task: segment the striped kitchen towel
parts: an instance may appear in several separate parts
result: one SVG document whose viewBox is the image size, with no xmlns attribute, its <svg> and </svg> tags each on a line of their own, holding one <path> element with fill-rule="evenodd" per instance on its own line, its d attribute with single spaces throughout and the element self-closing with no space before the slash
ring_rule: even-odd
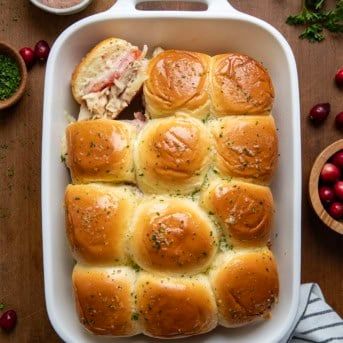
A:
<svg viewBox="0 0 343 343">
<path fill-rule="evenodd" d="M 306 342 L 321 343 L 343 343 L 343 320 L 326 302 L 319 286 L 313 283 L 301 285 L 300 300 L 299 309 L 297 314 L 295 327 L 288 341 L 290 343 L 302 343 Z"/>
</svg>

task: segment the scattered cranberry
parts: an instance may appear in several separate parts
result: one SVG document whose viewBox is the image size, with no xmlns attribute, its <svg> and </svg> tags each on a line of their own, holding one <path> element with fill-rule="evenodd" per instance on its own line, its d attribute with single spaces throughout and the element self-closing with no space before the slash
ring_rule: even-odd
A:
<svg viewBox="0 0 343 343">
<path fill-rule="evenodd" d="M 335 193 L 333 189 L 327 186 L 321 186 L 319 190 L 319 196 L 324 206 L 326 206 L 332 203 L 335 199 Z"/>
<path fill-rule="evenodd" d="M 11 331 L 15 326 L 17 321 L 17 316 L 15 311 L 13 310 L 8 310 L 1 315 L 0 320 L 0 327 L 5 330 L 7 331 Z"/>
<path fill-rule="evenodd" d="M 339 150 L 341 151 L 336 152 L 333 156 L 331 160 L 332 164 L 333 164 L 339 168 L 343 169 L 343 150 Z"/>
<path fill-rule="evenodd" d="M 339 200 L 343 200 L 343 181 L 339 181 L 334 184 L 334 192 L 336 196 Z"/>
<path fill-rule="evenodd" d="M 309 116 L 311 120 L 315 123 L 320 123 L 324 121 L 327 117 L 329 115 L 330 111 L 331 108 L 329 103 L 321 103 L 316 105 L 310 110 L 310 114 Z"/>
<path fill-rule="evenodd" d="M 329 187 L 325 186 L 319 188 L 319 196 L 324 206 L 326 206 L 330 204 L 334 201 L 335 197 L 335 193 L 333 189 Z"/>
<path fill-rule="evenodd" d="M 343 87 L 343 69 L 339 69 L 336 74 L 335 76 L 335 80 L 338 87 Z"/>
<path fill-rule="evenodd" d="M 339 202 L 333 202 L 328 209 L 329 214 L 335 219 L 341 219 L 343 216 L 343 204 Z"/>
<path fill-rule="evenodd" d="M 23 58 L 25 63 L 27 67 L 28 68 L 32 67 L 35 61 L 35 54 L 33 50 L 29 47 L 25 47 L 21 49 L 20 48 L 19 52 L 22 57 Z"/>
<path fill-rule="evenodd" d="M 341 112 L 337 114 L 335 120 L 335 121 L 337 128 L 342 129 L 343 129 L 343 112 Z"/>
<path fill-rule="evenodd" d="M 340 169 L 335 165 L 331 163 L 326 163 L 323 167 L 321 172 L 320 175 L 320 179 L 323 183 L 328 184 L 338 182 L 341 176 L 341 174 Z"/>
<path fill-rule="evenodd" d="M 46 41 L 42 40 L 38 42 L 37 42 L 34 49 L 36 55 L 39 60 L 44 62 L 45 61 L 47 60 L 50 50 L 49 44 Z"/>
</svg>

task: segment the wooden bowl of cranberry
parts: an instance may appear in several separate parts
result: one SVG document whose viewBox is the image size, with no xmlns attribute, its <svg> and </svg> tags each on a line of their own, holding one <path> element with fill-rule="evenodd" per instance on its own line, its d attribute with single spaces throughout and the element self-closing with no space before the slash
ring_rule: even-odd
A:
<svg viewBox="0 0 343 343">
<path fill-rule="evenodd" d="M 330 228 L 338 233 L 343 234 L 343 139 L 340 139 L 323 150 L 318 156 L 313 165 L 310 176 L 309 183 L 309 193 L 311 202 L 314 210 L 323 222 Z"/>
</svg>

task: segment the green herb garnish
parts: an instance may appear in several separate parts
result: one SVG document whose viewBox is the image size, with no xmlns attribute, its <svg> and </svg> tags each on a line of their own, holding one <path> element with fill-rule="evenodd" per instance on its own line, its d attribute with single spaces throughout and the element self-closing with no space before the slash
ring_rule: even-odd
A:
<svg viewBox="0 0 343 343">
<path fill-rule="evenodd" d="M 21 78 L 19 68 L 15 61 L 11 57 L 1 54 L 0 55 L 0 101 L 7 99 L 16 91 L 19 86 Z"/>
<path fill-rule="evenodd" d="M 305 30 L 299 36 L 300 39 L 306 39 L 311 43 L 323 41 L 325 39 L 323 32 L 325 29 L 334 33 L 343 33 L 343 0 L 336 0 L 335 8 L 330 10 L 325 11 L 323 7 L 325 0 L 303 0 L 302 7 L 302 11 L 298 14 L 289 16 L 286 21 L 287 24 L 296 26 L 303 25 L 305 26 Z"/>
<path fill-rule="evenodd" d="M 139 318 L 139 317 L 138 313 L 133 313 L 131 317 L 131 320 L 133 320 L 137 321 Z"/>
</svg>

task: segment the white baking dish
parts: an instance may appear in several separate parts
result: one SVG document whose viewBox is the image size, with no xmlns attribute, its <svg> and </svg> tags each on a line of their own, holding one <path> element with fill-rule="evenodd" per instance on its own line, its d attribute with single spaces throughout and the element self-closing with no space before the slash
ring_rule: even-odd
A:
<svg viewBox="0 0 343 343">
<path fill-rule="evenodd" d="M 262 62 L 268 69 L 275 85 L 276 99 L 273 113 L 279 130 L 280 150 L 280 158 L 278 170 L 272 186 L 276 204 L 275 228 L 273 239 L 273 250 L 279 265 L 280 281 L 280 300 L 273 312 L 272 319 L 253 325 L 237 329 L 218 328 L 209 334 L 188 339 L 188 342 L 262 343 L 283 341 L 291 328 L 297 308 L 300 282 L 301 182 L 301 151 L 299 105 L 297 72 L 294 57 L 288 44 L 281 34 L 268 24 L 258 19 L 234 10 L 225 0 L 201 0 L 209 5 L 206 12 L 140 11 L 134 9 L 139 0 L 119 0 L 110 10 L 85 19 L 68 28 L 56 41 L 51 51 L 46 72 L 44 104 L 42 166 L 42 210 L 45 288 L 47 309 L 52 325 L 63 340 L 76 343 L 87 342 L 141 342 L 156 341 L 141 335 L 127 339 L 94 337 L 87 333 L 78 322 L 73 301 L 71 283 L 71 275 L 73 264 L 65 236 L 63 202 L 64 188 L 70 180 L 64 164 L 60 162 L 60 141 L 67 123 L 65 112 L 76 114 L 77 108 L 71 94 L 69 85 L 70 77 L 74 67 L 91 47 L 101 40 L 111 36 L 123 38 L 141 47 L 146 43 L 150 48 L 157 46 L 199 51 L 211 54 L 238 51 L 249 55 Z"/>
</svg>

